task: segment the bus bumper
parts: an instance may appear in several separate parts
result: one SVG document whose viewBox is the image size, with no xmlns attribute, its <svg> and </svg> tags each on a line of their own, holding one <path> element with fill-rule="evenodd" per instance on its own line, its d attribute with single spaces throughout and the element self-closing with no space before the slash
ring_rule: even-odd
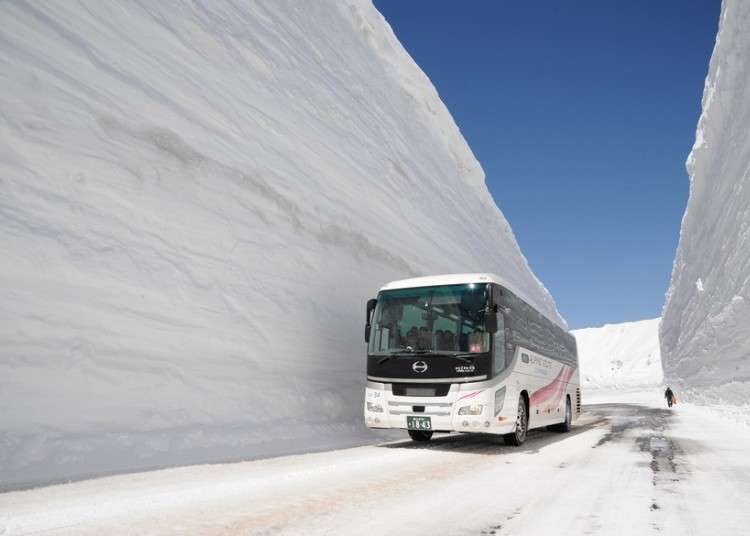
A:
<svg viewBox="0 0 750 536">
<path fill-rule="evenodd" d="M 364 419 L 367 427 L 377 429 L 408 429 L 407 417 L 429 417 L 431 430 L 435 432 L 465 432 L 499 434 L 506 434 L 515 431 L 515 404 L 505 404 L 501 399 L 495 407 L 495 389 L 472 389 L 466 384 L 453 384 L 447 396 L 440 397 L 410 397 L 393 395 L 388 384 L 378 384 L 369 381 L 365 392 Z M 475 414 L 469 414 L 469 408 Z"/>
</svg>

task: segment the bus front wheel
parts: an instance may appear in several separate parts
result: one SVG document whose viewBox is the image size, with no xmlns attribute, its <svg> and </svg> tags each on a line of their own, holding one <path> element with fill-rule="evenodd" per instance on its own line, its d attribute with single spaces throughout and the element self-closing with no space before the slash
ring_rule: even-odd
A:
<svg viewBox="0 0 750 536">
<path fill-rule="evenodd" d="M 433 431 L 413 430 L 408 430 L 409 435 L 413 441 L 422 442 L 426 442 L 430 440 L 433 434 Z"/>
<path fill-rule="evenodd" d="M 519 398 L 518 408 L 515 431 L 503 436 L 506 444 L 514 446 L 519 446 L 523 444 L 526 438 L 529 418 L 525 399 L 522 394 Z"/>
</svg>

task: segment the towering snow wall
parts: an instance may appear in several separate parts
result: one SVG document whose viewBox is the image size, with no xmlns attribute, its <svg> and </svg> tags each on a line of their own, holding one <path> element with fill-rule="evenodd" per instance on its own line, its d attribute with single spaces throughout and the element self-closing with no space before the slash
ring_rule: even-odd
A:
<svg viewBox="0 0 750 536">
<path fill-rule="evenodd" d="M 662 385 L 663 376 L 658 333 L 660 318 L 615 324 L 609 324 L 599 327 L 581 329 L 572 331 L 577 341 L 580 368 L 581 386 L 584 394 L 600 390 L 606 391 L 639 388 L 657 388 Z"/>
<path fill-rule="evenodd" d="M 687 162 L 690 179 L 690 196 L 682 224 L 679 244 L 660 329 L 661 345 L 666 381 L 693 400 L 746 404 L 750 395 L 750 2 L 739 0 L 724 1 L 722 8 L 720 26 L 704 89 L 702 114 L 698 125 L 695 144 Z"/>
<path fill-rule="evenodd" d="M 382 17 L 368 1 L 284 2 L 66 2 L 1 2 L 0 7 L 0 456 L 0 486 L 123 469 L 223 459 L 347 444 L 364 434 L 361 418 L 364 374 L 364 303 L 387 280 L 430 273 L 492 271 L 503 275 L 551 317 L 562 323 L 551 297 L 530 270 L 505 219 L 487 191 L 482 170 L 431 83 L 404 50 Z"/>
</svg>

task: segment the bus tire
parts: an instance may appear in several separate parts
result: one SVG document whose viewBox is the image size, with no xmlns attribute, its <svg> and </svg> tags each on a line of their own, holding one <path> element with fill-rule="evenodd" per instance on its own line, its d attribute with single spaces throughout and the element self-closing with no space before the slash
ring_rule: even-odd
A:
<svg viewBox="0 0 750 536">
<path fill-rule="evenodd" d="M 413 441 L 420 442 L 425 442 L 430 441 L 431 438 L 434 432 L 431 431 L 415 430 L 408 430 L 408 434 Z"/>
<path fill-rule="evenodd" d="M 570 431 L 572 427 L 572 408 L 570 399 L 567 395 L 566 400 L 565 421 L 562 423 L 556 424 L 549 427 L 550 430 L 561 433 L 566 433 Z"/>
<path fill-rule="evenodd" d="M 525 398 L 522 394 L 519 399 L 518 409 L 516 423 L 516 428 L 514 432 L 503 435 L 504 441 L 507 445 L 516 446 L 522 445 L 526 439 L 528 428 L 529 416 Z"/>
</svg>

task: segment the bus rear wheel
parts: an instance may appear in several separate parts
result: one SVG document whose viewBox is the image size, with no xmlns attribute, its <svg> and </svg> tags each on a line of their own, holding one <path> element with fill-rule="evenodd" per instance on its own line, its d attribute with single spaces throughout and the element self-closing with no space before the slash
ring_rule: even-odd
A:
<svg viewBox="0 0 750 536">
<path fill-rule="evenodd" d="M 408 434 L 413 441 L 420 442 L 425 442 L 430 441 L 431 438 L 434 432 L 431 431 L 415 430 L 408 430 Z"/>
<path fill-rule="evenodd" d="M 525 441 L 528 429 L 528 414 L 525 398 L 521 395 L 519 398 L 518 410 L 516 422 L 516 428 L 514 432 L 504 435 L 504 440 L 507 445 L 516 446 L 522 445 Z"/>
<path fill-rule="evenodd" d="M 549 426 L 550 430 L 562 433 L 566 433 L 570 431 L 572 427 L 572 408 L 570 398 L 566 397 L 565 421 L 561 423 Z"/>
</svg>

